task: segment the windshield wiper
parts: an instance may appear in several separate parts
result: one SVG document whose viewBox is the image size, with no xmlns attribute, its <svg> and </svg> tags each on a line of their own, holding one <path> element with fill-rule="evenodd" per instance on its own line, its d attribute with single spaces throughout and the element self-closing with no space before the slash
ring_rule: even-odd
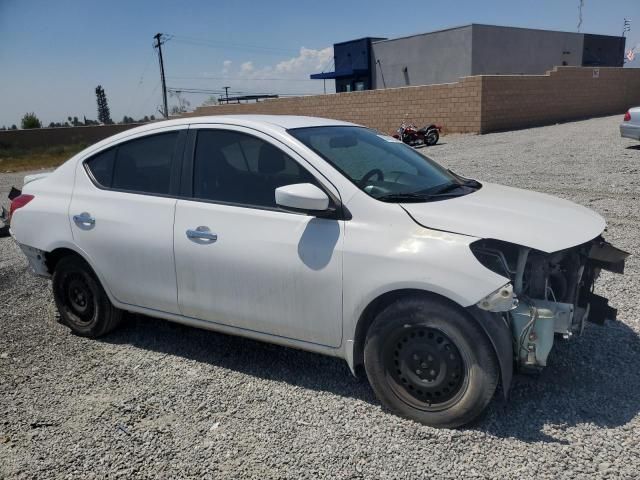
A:
<svg viewBox="0 0 640 480">
<path fill-rule="evenodd" d="M 395 193 L 382 195 L 378 197 L 374 197 L 378 200 L 388 202 L 424 202 L 432 199 L 446 197 L 455 197 L 464 195 L 464 193 L 460 194 L 451 192 L 440 192 L 436 193 L 421 193 L 423 194 L 415 193 Z"/>
<path fill-rule="evenodd" d="M 454 172 L 450 169 L 446 170 L 457 179 L 464 185 L 473 188 L 480 188 L 481 186 L 480 182 L 476 180 L 464 177 Z"/>
<path fill-rule="evenodd" d="M 391 193 L 375 197 L 378 200 L 386 202 L 423 202 L 431 196 L 427 194 L 407 193 Z"/>
<path fill-rule="evenodd" d="M 462 196 L 470 192 L 462 187 L 474 188 L 476 186 L 454 183 L 450 183 L 433 192 L 429 192 L 393 193 L 382 195 L 378 197 L 374 197 L 378 200 L 388 202 L 425 202 L 437 198 Z M 453 192 L 459 188 L 463 188 L 462 192 Z"/>
<path fill-rule="evenodd" d="M 428 194 L 430 196 L 435 196 L 450 192 L 464 186 L 464 184 L 457 183 L 455 182 L 451 182 Z"/>
</svg>

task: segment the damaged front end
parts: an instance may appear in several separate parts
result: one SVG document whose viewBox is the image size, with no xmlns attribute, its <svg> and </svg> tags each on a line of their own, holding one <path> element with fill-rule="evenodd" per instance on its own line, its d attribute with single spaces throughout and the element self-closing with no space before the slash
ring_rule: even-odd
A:
<svg viewBox="0 0 640 480">
<path fill-rule="evenodd" d="M 621 274 L 624 270 L 624 263 L 629 254 L 614 247 L 600 236 L 590 242 L 552 253 L 548 253 L 502 241 L 489 239 L 476 241 L 471 246 L 474 255 L 485 267 L 509 279 L 512 282 L 477 303 L 479 308 L 493 312 L 501 312 L 509 323 L 512 334 L 514 358 L 519 370 L 537 370 L 545 366 L 556 335 L 566 339 L 577 333 L 581 333 L 586 320 L 601 324 L 607 319 L 616 320 L 617 310 L 608 305 L 607 299 L 594 293 L 594 284 L 602 269 Z"/>
</svg>

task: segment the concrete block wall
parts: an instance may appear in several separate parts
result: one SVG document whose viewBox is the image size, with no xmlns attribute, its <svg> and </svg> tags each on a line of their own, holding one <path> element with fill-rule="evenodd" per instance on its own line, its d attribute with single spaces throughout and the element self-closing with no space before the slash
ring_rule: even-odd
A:
<svg viewBox="0 0 640 480">
<path fill-rule="evenodd" d="M 594 68 L 580 67 L 557 67 L 545 75 L 496 75 L 482 76 L 482 91 L 481 124 L 480 133 L 530 127 L 596 116 L 622 113 L 631 107 L 640 105 L 640 69 L 630 68 L 599 67 L 594 75 Z"/>
<path fill-rule="evenodd" d="M 326 117 L 362 124 L 389 134 L 394 133 L 405 117 L 420 127 L 431 122 L 442 125 L 445 133 L 481 133 L 530 127 L 602 115 L 621 114 L 629 108 L 640 105 L 640 68 L 599 68 L 597 77 L 591 67 L 557 67 L 544 75 L 485 75 L 464 77 L 453 83 L 312 96 L 272 99 L 255 103 L 222 105 L 198 108 L 186 116 L 233 114 L 284 114 Z M 0 148 L 26 148 L 76 144 L 90 144 L 138 125 L 116 125 L 6 131 L 0 131 Z"/>
<path fill-rule="evenodd" d="M 385 133 L 394 133 L 406 115 L 407 120 L 420 126 L 430 123 L 442 124 L 447 132 L 471 133 L 480 131 L 480 123 L 481 77 L 465 77 L 454 83 L 322 95 L 273 99 L 254 103 L 221 105 L 198 108 L 189 116 L 231 114 L 283 114 L 317 116 L 347 121 L 365 125 Z"/>
<path fill-rule="evenodd" d="M 20 130 L 12 130 L 0 131 L 0 148 L 16 148 L 25 149 L 43 147 L 48 147 L 62 145 L 74 145 L 81 144 L 90 145 L 108 137 L 142 124 L 115 124 L 113 125 L 81 126 L 75 127 L 47 128 Z"/>
</svg>

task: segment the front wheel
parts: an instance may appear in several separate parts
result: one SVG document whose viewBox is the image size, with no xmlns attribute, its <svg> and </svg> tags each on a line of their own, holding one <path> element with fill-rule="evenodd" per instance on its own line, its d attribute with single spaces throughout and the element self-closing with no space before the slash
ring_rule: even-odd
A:
<svg viewBox="0 0 640 480">
<path fill-rule="evenodd" d="M 382 404 L 400 415 L 431 426 L 453 428 L 469 423 L 483 411 L 493 397 L 498 381 L 498 366 L 492 346 L 481 328 L 462 310 L 436 297 L 415 297 L 398 300 L 378 314 L 367 335 L 364 354 L 366 372 L 373 389 Z"/>
<path fill-rule="evenodd" d="M 122 316 L 122 311 L 113 306 L 92 269 L 83 259 L 75 256 L 68 256 L 61 259 L 56 265 L 52 280 L 53 292 L 56 305 L 60 314 L 60 322 L 70 327 L 74 333 L 82 336 L 94 338 L 99 337 L 113 330 L 120 323 Z"/>
</svg>

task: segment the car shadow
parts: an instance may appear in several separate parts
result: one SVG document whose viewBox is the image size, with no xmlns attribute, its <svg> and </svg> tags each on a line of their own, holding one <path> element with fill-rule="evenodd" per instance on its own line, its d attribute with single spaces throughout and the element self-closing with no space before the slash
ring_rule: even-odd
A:
<svg viewBox="0 0 640 480">
<path fill-rule="evenodd" d="M 427 151 L 436 147 L 447 145 L 447 142 L 440 142 L 439 140 L 439 142 L 431 146 L 421 145 L 414 147 L 413 148 L 418 151 L 425 150 Z"/>
<path fill-rule="evenodd" d="M 519 375 L 514 378 L 509 400 L 505 401 L 501 391 L 497 392 L 487 410 L 478 420 L 464 428 L 503 438 L 515 438 L 523 442 L 568 443 L 553 436 L 554 431 L 569 429 L 578 425 L 588 423 L 600 428 L 613 428 L 627 424 L 640 412 L 640 377 L 634 367 L 640 363 L 640 339 L 633 330 L 621 322 L 607 322 L 606 326 L 589 325 L 582 336 L 567 342 L 558 341 L 549 359 L 549 365 L 537 376 Z M 327 392 L 379 405 L 366 379 L 352 377 L 346 362 L 340 359 L 180 325 L 139 315 L 128 315 L 128 321 L 118 330 L 100 340 L 106 343 L 131 345 L 135 347 L 173 355 L 217 367 L 231 370 L 258 378 L 283 382 L 302 388 Z"/>
<path fill-rule="evenodd" d="M 640 340 L 636 332 L 625 324 L 617 321 L 607 321 L 605 326 L 587 324 L 583 335 L 568 341 L 556 341 L 549 359 L 549 365 L 538 375 L 519 375 L 515 377 L 508 402 L 494 400 L 481 420 L 471 427 L 499 437 L 516 438 L 525 442 L 542 442 L 569 443 L 554 437 L 554 431 L 567 430 L 582 424 L 590 424 L 600 428 L 613 428 L 628 424 L 640 411 L 640 378 L 635 367 L 640 360 Z"/>
<path fill-rule="evenodd" d="M 640 150 L 640 144 L 633 144 L 635 145 L 630 145 L 626 147 L 626 149 L 631 150 Z"/>
</svg>

